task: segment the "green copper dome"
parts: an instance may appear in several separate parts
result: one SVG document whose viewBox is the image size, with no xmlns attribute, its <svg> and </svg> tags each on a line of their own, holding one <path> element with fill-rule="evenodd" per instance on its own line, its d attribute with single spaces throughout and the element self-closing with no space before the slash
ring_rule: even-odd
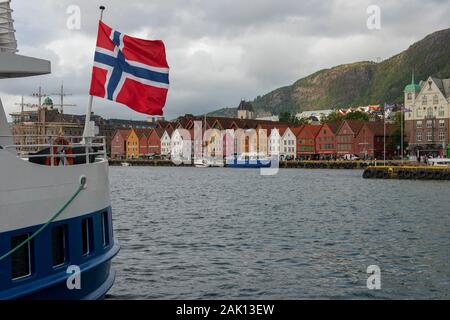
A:
<svg viewBox="0 0 450 320">
<path fill-rule="evenodd" d="M 405 87 L 404 92 L 407 93 L 416 93 L 420 92 L 421 88 L 420 85 L 415 83 L 414 75 L 414 71 L 412 74 L 412 79 L 411 84 L 409 84 Z"/>
<path fill-rule="evenodd" d="M 43 105 L 52 106 L 53 104 L 53 102 L 51 98 L 50 97 L 46 97 L 44 100 Z"/>
</svg>

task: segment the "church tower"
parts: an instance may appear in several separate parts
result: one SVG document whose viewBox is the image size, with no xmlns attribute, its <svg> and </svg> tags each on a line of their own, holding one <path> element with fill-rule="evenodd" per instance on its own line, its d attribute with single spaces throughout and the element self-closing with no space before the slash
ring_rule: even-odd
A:
<svg viewBox="0 0 450 320">
<path fill-rule="evenodd" d="M 412 79 L 411 84 L 409 84 L 405 87 L 404 92 L 404 106 L 409 109 L 413 110 L 414 105 L 418 94 L 420 93 L 421 89 L 420 85 L 415 83 L 415 81 L 414 70 L 412 73 Z"/>
<path fill-rule="evenodd" d="M 251 103 L 246 101 L 242 100 L 237 110 L 237 117 L 240 119 L 254 119 L 254 111 Z"/>
</svg>

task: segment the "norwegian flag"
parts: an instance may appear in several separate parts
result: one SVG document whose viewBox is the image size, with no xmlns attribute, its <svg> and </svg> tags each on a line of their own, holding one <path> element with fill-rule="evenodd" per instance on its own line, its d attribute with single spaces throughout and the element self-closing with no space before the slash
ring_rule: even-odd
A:
<svg viewBox="0 0 450 320">
<path fill-rule="evenodd" d="M 165 47 L 163 42 L 159 40 L 144 40 L 128 36 L 114 30 L 100 20 L 90 89 L 90 95 L 104 98 L 124 104 L 136 111 L 151 115 L 162 115 L 169 87 L 169 67 L 166 60 Z"/>
</svg>

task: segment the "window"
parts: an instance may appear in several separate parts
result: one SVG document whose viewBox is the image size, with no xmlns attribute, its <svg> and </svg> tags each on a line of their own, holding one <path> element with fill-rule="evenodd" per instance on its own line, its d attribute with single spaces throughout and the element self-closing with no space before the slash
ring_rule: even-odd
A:
<svg viewBox="0 0 450 320">
<path fill-rule="evenodd" d="M 443 106 L 440 106 L 439 109 L 439 115 L 440 117 L 444 117 L 445 115 L 445 111 Z"/>
<path fill-rule="evenodd" d="M 103 244 L 104 246 L 108 246 L 109 244 L 109 225 L 108 212 L 106 211 L 104 212 L 102 212 L 101 217 L 102 228 Z"/>
<path fill-rule="evenodd" d="M 82 242 L 83 240 L 82 247 L 82 254 L 85 256 L 89 255 L 94 252 L 93 243 L 93 227 L 92 218 L 86 218 L 82 220 Z"/>
<path fill-rule="evenodd" d="M 440 131 L 439 134 L 439 140 L 441 141 L 445 141 L 445 132 L 444 131 Z"/>
<path fill-rule="evenodd" d="M 427 105 L 427 97 L 425 94 L 422 99 L 422 105 Z"/>
<path fill-rule="evenodd" d="M 416 126 L 416 128 L 420 128 L 418 129 L 422 128 L 422 121 L 417 121 Z"/>
<path fill-rule="evenodd" d="M 412 94 L 410 93 L 407 94 L 407 99 L 410 100 L 412 99 Z"/>
<path fill-rule="evenodd" d="M 422 115 L 421 116 L 421 112 L 420 108 L 417 108 L 416 111 L 416 117 L 421 117 Z"/>
<path fill-rule="evenodd" d="M 433 121 L 431 120 L 427 120 L 426 127 L 428 128 L 432 128 L 433 126 Z"/>
<path fill-rule="evenodd" d="M 66 246 L 67 226 L 65 225 L 61 225 L 63 226 L 58 226 L 52 229 L 52 251 L 53 265 L 54 267 L 59 266 L 64 264 L 66 260 Z"/>
<path fill-rule="evenodd" d="M 26 277 L 31 275 L 31 248 L 32 242 L 28 242 L 20 248 L 11 255 L 11 276 L 13 280 L 15 280 Z M 29 234 L 21 234 L 23 235 L 12 236 L 10 244 L 12 249 L 14 248 L 21 244 L 21 243 L 29 238 Z"/>
<path fill-rule="evenodd" d="M 439 126 L 440 128 L 444 128 L 445 126 L 445 121 L 443 120 L 439 120 Z"/>
<path fill-rule="evenodd" d="M 427 107 L 427 115 L 428 117 L 432 117 L 433 115 L 433 110 L 430 106 L 428 109 Z"/>
<path fill-rule="evenodd" d="M 430 130 L 428 133 L 427 131 L 427 141 L 432 141 L 433 140 L 432 137 L 433 139 L 432 133 Z"/>
<path fill-rule="evenodd" d="M 417 135 L 417 141 L 420 142 L 422 141 L 422 132 L 418 132 Z"/>
<path fill-rule="evenodd" d="M 433 104 L 438 104 L 439 100 L 438 101 L 438 97 L 439 96 L 435 95 L 433 97 Z"/>
</svg>

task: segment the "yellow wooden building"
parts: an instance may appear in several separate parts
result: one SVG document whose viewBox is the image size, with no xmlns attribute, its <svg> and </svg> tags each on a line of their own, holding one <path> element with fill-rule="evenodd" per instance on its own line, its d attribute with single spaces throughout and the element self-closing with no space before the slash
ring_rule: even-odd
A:
<svg viewBox="0 0 450 320">
<path fill-rule="evenodd" d="M 138 134 L 135 129 L 132 129 L 130 133 L 127 138 L 126 149 L 126 157 L 129 159 L 135 159 L 139 158 L 139 139 Z"/>
</svg>

